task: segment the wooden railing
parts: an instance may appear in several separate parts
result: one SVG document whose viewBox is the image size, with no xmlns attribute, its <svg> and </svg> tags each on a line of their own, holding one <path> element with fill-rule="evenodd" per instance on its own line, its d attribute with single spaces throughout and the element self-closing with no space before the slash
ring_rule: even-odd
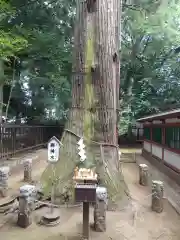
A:
<svg viewBox="0 0 180 240">
<path fill-rule="evenodd" d="M 63 130 L 63 126 L 38 126 L 18 125 L 1 125 L 0 128 L 0 159 L 7 159 L 11 157 L 20 152 L 21 152 L 35 148 L 37 148 L 41 147 L 46 144 L 51 137 L 55 135 L 56 137 L 60 138 Z"/>
<path fill-rule="evenodd" d="M 132 129 L 132 134 L 136 137 L 136 141 L 139 142 L 143 141 L 143 128 L 138 128 L 140 127 L 133 126 Z"/>
</svg>

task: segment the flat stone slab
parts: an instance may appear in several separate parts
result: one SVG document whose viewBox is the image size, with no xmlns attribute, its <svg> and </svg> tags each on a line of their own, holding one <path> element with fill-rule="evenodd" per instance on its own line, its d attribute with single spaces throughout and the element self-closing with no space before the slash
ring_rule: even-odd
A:
<svg viewBox="0 0 180 240">
<path fill-rule="evenodd" d="M 54 213 L 51 213 L 49 212 L 43 215 L 40 221 L 41 222 L 39 223 L 43 225 L 54 226 L 60 223 L 60 215 L 58 210 L 54 209 L 53 212 Z"/>
</svg>

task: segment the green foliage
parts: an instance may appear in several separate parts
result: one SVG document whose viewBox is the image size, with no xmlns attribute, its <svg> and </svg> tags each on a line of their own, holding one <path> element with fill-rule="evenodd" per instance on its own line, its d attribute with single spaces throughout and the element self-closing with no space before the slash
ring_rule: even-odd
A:
<svg viewBox="0 0 180 240">
<path fill-rule="evenodd" d="M 8 2 L 4 0 L 0 0 L 0 20 L 1 20 L 7 17 L 7 15 L 11 15 L 10 14 L 12 15 L 14 12 L 13 8 L 12 8 Z"/>
<path fill-rule="evenodd" d="M 73 30 L 73 26 L 75 11 L 75 0 L 69 0 L 50 1 L 15 0 L 6 1 L 0 0 L 0 22 L 1 26 L 0 35 L 0 58 L 7 59 L 11 62 L 10 56 L 15 56 L 20 62 L 20 66 L 16 67 L 16 80 L 20 83 L 15 85 L 13 91 L 13 99 L 14 105 L 11 100 L 10 110 L 11 114 L 27 116 L 29 118 L 43 120 L 47 118 L 47 111 L 52 112 L 55 108 L 55 115 L 49 113 L 49 118 L 63 120 L 67 118 L 67 114 L 71 103 L 71 72 L 72 66 Z M 137 118 L 175 106 L 179 106 L 180 102 L 180 86 L 179 82 L 180 72 L 179 68 L 180 36 L 179 26 L 180 8 L 180 0 L 174 0 L 170 1 L 166 0 L 162 1 L 145 0 L 135 1 L 135 0 L 130 3 L 123 1 L 121 52 L 121 75 L 120 122 L 118 123 L 119 133 L 122 134 L 127 133 L 133 121 Z M 6 80 L 11 83 L 12 70 L 6 76 Z M 88 90 L 86 88 L 86 93 L 91 92 L 90 85 Z M 88 136 L 90 133 L 90 126 L 85 128 L 89 131 Z M 92 124 L 87 123 L 88 126 Z"/>
<path fill-rule="evenodd" d="M 121 52 L 122 53 L 121 58 L 121 108 L 122 110 L 120 115 L 119 132 L 125 133 L 134 120 L 145 115 L 160 111 L 166 108 L 170 108 L 174 103 L 179 104 L 179 98 L 180 89 L 179 80 L 179 62 L 178 58 L 180 38 L 179 25 L 178 21 L 180 12 L 179 1 L 141 1 L 137 4 L 125 5 L 123 13 Z"/>
<path fill-rule="evenodd" d="M 13 34 L 9 32 L 5 32 L 1 30 L 0 31 L 0 58 L 6 60 L 8 60 L 8 57 L 13 56 L 17 53 L 23 49 L 27 47 L 27 41 L 23 38 Z"/>
<path fill-rule="evenodd" d="M 18 9 L 13 17 L 6 18 L 3 22 L 4 27 L 11 30 L 12 33 L 16 32 L 20 36 L 28 41 L 28 46 L 22 51 L 18 52 L 18 57 L 21 63 L 21 81 L 25 82 L 26 88 L 24 88 L 24 84 L 21 84 L 21 90 L 25 92 L 25 97 L 22 101 L 26 102 L 26 114 L 28 118 L 35 119 L 41 121 L 48 117 L 48 118 L 65 119 L 70 105 L 71 90 L 71 84 L 72 52 L 72 39 L 73 33 L 72 29 L 74 14 L 74 5 L 73 1 L 68 1 L 61 0 L 56 2 L 50 3 L 38 0 L 36 1 L 26 0 L 25 2 L 21 0 L 9 1 L 13 9 Z M 51 114 L 47 115 L 47 111 L 55 111 L 55 117 Z M 11 42 L 11 38 L 7 39 Z M 17 45 L 21 48 L 21 44 Z"/>
<path fill-rule="evenodd" d="M 0 3 L 0 23 L 1 27 L 0 34 L 0 58 L 3 59 L 7 60 L 10 56 L 13 56 L 18 52 L 27 47 L 27 40 L 15 33 L 15 28 L 11 29 L 6 28 L 3 24 L 5 20 L 7 20 L 11 17 L 15 16 L 15 9 L 11 7 L 11 5 L 4 0 L 1 0 Z"/>
</svg>

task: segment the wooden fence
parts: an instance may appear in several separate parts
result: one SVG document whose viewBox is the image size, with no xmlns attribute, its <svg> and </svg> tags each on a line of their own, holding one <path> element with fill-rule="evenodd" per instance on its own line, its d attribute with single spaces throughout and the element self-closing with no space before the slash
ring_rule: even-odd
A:
<svg viewBox="0 0 180 240">
<path fill-rule="evenodd" d="M 0 159 L 7 159 L 11 157 L 20 152 L 21 152 L 35 148 L 38 148 L 44 146 L 52 136 L 56 135 L 55 136 L 60 139 L 61 135 L 63 131 L 63 126 L 57 126 L 59 125 L 51 126 L 38 126 L 18 125 L 1 125 L 0 128 Z"/>
</svg>

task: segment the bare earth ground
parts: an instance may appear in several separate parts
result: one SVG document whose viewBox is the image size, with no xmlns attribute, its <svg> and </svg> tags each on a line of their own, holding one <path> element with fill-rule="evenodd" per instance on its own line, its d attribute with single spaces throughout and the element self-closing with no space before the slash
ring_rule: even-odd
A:
<svg viewBox="0 0 180 240">
<path fill-rule="evenodd" d="M 154 240 L 158 239 L 163 240 L 180 240 L 180 231 L 179 227 L 180 223 L 180 217 L 167 201 L 168 200 L 164 200 L 164 212 L 160 214 L 155 213 L 151 211 L 151 191 L 150 187 L 141 187 L 138 183 L 138 166 L 134 163 L 124 163 L 122 166 L 122 170 L 125 177 L 125 180 L 130 190 L 133 199 L 132 204 L 118 212 L 107 212 L 107 229 L 106 233 L 96 233 L 91 230 L 90 233 L 90 239 L 95 240 L 95 239 L 102 240 L 123 240 L 127 239 L 134 240 Z M 61 222 L 58 226 L 52 227 L 39 226 L 36 219 L 48 210 L 44 208 L 33 213 L 33 224 L 26 229 L 18 228 L 15 224 L 17 215 L 9 216 L 10 220 L 0 227 L 0 233 L 1 239 L 10 240 L 38 240 L 65 240 L 63 239 L 72 240 L 76 240 L 80 239 L 82 227 L 82 210 L 80 206 L 75 208 L 60 208 Z M 47 164 L 46 161 L 46 150 L 40 150 L 36 152 L 38 156 L 33 167 L 34 173 L 33 171 L 34 180 L 37 180 L 43 171 Z M 18 191 L 19 186 L 23 184 L 22 179 L 23 174 L 21 169 L 19 173 L 15 173 L 11 175 L 9 183 L 10 183 L 10 190 L 9 194 L 13 194 Z M 0 225 L 4 220 L 4 216 L 0 213 Z M 93 214 L 91 214 L 91 222 L 93 222 Z M 0 203 L 5 200 L 0 199 Z M 139 160 L 143 161 L 143 157 Z"/>
</svg>

